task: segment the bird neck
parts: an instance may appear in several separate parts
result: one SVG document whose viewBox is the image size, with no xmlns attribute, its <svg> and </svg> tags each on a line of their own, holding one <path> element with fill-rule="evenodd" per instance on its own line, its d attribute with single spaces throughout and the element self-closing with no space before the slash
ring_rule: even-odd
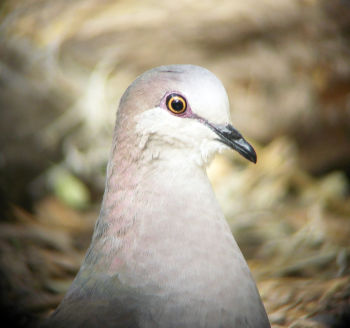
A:
<svg viewBox="0 0 350 328">
<path fill-rule="evenodd" d="M 169 199 L 173 204 L 179 198 L 183 200 L 185 196 L 189 201 L 195 199 L 199 191 L 205 191 L 208 195 L 213 196 L 212 188 L 206 174 L 205 166 L 198 164 L 190 154 L 180 150 L 173 149 L 151 157 L 147 154 L 134 152 L 129 152 L 126 156 L 120 155 L 120 152 L 115 152 L 112 156 L 108 166 L 105 192 L 102 207 L 102 214 L 99 218 L 109 222 L 115 222 L 116 218 L 123 214 L 123 221 L 127 220 L 127 213 L 133 213 L 133 209 L 148 201 L 154 204 L 159 199 Z"/>
<path fill-rule="evenodd" d="M 173 157 L 165 159 L 161 156 L 144 165 L 146 158 L 140 154 L 129 152 L 124 154 L 119 150 L 113 152 L 108 166 L 105 192 L 100 215 L 96 224 L 92 243 L 86 261 L 92 263 L 98 262 L 105 267 L 107 263 L 111 271 L 117 271 L 122 262 L 121 250 L 131 248 L 133 241 L 138 239 L 140 234 L 149 229 L 159 234 L 168 233 L 157 231 L 158 227 L 164 224 L 170 228 L 175 224 L 198 224 L 201 219 L 205 220 L 207 215 L 216 218 L 221 212 L 206 174 L 205 168 L 192 161 L 188 161 L 188 157 L 173 152 Z M 208 212 L 204 216 L 200 214 L 203 210 L 203 203 L 214 211 Z"/>
</svg>

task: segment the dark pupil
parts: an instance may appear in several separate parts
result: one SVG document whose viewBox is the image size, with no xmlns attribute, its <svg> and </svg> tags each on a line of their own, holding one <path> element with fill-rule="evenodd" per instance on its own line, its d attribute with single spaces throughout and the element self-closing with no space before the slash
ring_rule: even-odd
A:
<svg viewBox="0 0 350 328">
<path fill-rule="evenodd" d="M 175 97 L 172 101 L 171 99 L 171 106 L 174 111 L 179 111 L 183 110 L 183 106 L 184 106 L 182 101 L 176 98 Z"/>
</svg>

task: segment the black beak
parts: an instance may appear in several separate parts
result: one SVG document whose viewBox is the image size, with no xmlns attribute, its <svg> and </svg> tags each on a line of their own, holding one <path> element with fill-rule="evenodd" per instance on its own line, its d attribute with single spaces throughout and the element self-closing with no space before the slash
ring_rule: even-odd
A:
<svg viewBox="0 0 350 328">
<path fill-rule="evenodd" d="M 254 149 L 233 126 L 229 124 L 225 125 L 213 124 L 206 122 L 206 123 L 219 137 L 218 141 L 222 142 L 239 153 L 244 157 L 252 162 L 256 163 L 257 159 L 256 153 Z"/>
</svg>

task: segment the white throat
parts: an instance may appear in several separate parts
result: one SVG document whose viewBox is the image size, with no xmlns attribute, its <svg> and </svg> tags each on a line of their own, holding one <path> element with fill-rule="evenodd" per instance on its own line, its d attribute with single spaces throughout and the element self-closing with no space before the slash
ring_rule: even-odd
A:
<svg viewBox="0 0 350 328">
<path fill-rule="evenodd" d="M 222 151 L 226 146 L 216 140 L 217 136 L 205 125 L 193 119 L 187 118 L 176 117 L 168 113 L 163 109 L 159 107 L 155 107 L 144 112 L 136 117 L 136 131 L 140 140 L 138 147 L 143 154 L 143 159 L 147 162 L 156 160 L 177 161 L 180 166 L 190 162 L 202 167 L 207 166 L 215 154 Z"/>
</svg>

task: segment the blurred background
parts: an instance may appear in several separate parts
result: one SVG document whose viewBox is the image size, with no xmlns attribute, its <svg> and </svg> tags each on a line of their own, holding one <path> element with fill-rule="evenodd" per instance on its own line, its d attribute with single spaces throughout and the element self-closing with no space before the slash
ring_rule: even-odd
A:
<svg viewBox="0 0 350 328">
<path fill-rule="evenodd" d="M 229 93 L 233 123 L 253 144 L 258 154 L 258 165 L 249 164 L 236 154 L 228 152 L 217 157 L 209 168 L 208 173 L 233 232 L 255 276 L 273 327 L 350 327 L 350 46 L 350 0 L 248 0 L 244 1 L 144 0 L 1 0 L 0 7 L 0 296 L 2 322 L 9 321 L 9 327 L 31 327 L 55 308 L 71 283 L 89 244 L 94 223 L 98 215 L 118 101 L 126 88 L 138 75 L 154 66 L 177 63 L 191 63 L 206 67 L 221 79 Z"/>
</svg>

